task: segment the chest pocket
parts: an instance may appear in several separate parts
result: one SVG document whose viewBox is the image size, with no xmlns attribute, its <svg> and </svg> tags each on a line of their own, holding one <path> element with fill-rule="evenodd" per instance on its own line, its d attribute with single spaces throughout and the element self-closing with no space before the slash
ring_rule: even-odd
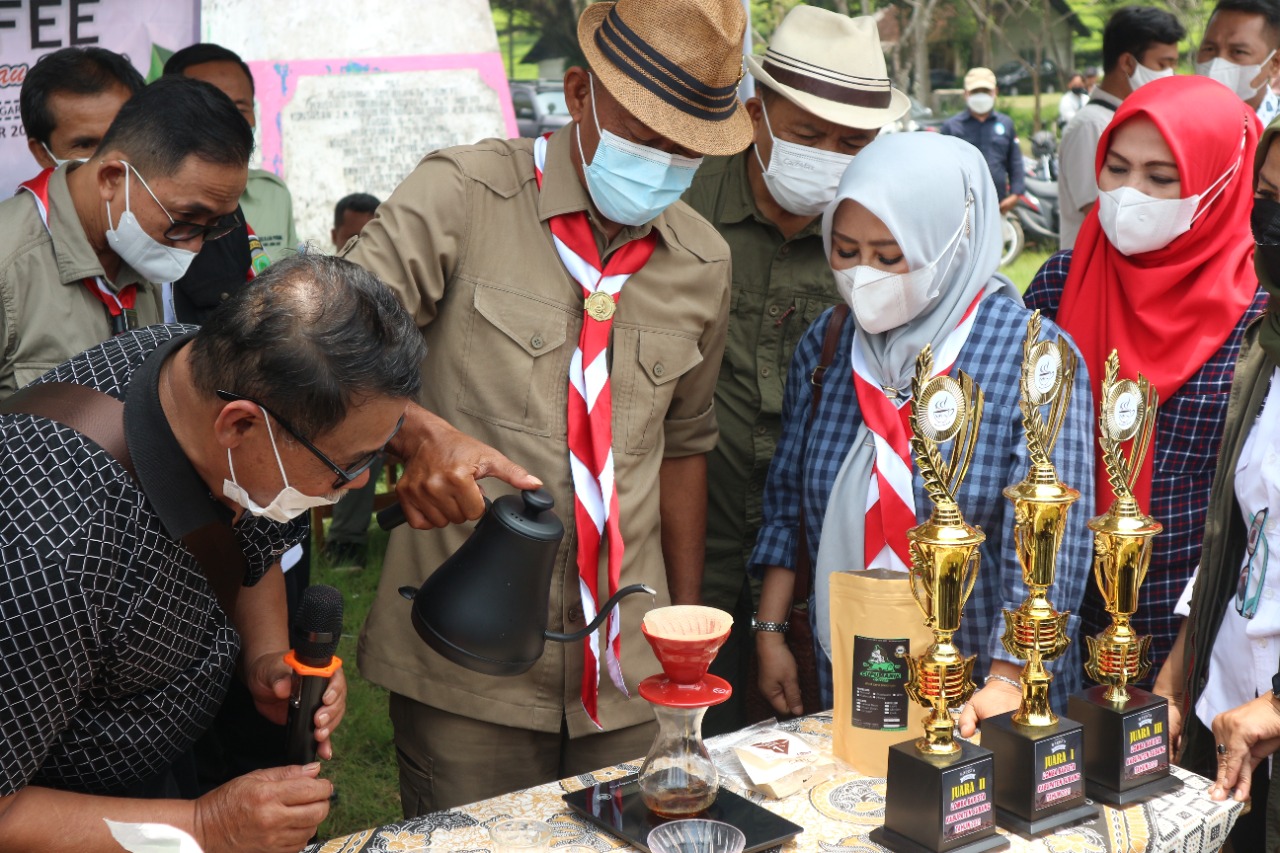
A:
<svg viewBox="0 0 1280 853">
<path fill-rule="evenodd" d="M 465 381 L 460 393 L 459 408 L 464 412 L 496 424 L 540 435 L 550 435 L 565 420 L 568 372 L 566 340 L 569 315 L 562 308 L 514 291 L 479 284 L 475 290 L 466 350 Z"/>
<path fill-rule="evenodd" d="M 621 329 L 615 326 L 613 335 L 614 351 L 612 381 L 626 383 L 614 396 L 615 406 L 622 400 L 626 405 L 620 410 L 626 422 L 626 453 L 642 454 L 653 450 L 673 401 L 679 379 L 704 360 L 696 338 L 670 332 L 647 330 Z M 615 408 L 614 426 L 622 424 L 619 410 Z"/>
<path fill-rule="evenodd" d="M 1220 439 L 1225 420 L 1230 391 L 1202 394 L 1179 394 L 1160 402 L 1155 438 L 1154 470 L 1170 475 L 1211 475 L 1216 467 Z M 1175 424 L 1196 424 L 1195 435 L 1188 435 L 1185 428 L 1179 432 L 1170 431 L 1165 426 Z M 1210 483 L 1206 480 L 1203 485 L 1207 489 Z"/>
<path fill-rule="evenodd" d="M 40 377 L 50 370 L 58 366 L 59 362 L 28 362 L 15 364 L 14 373 L 15 389 L 20 388 Z"/>
</svg>

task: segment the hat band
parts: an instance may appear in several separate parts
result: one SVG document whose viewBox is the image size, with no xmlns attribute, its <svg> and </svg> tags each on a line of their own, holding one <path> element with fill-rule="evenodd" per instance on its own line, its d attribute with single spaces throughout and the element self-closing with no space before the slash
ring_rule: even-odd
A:
<svg viewBox="0 0 1280 853">
<path fill-rule="evenodd" d="M 808 75 L 799 73 L 783 67 L 766 56 L 762 65 L 778 83 L 816 97 L 851 106 L 881 109 L 888 108 L 892 102 L 892 89 L 873 91 L 852 88 L 841 84 L 820 80 Z"/>
<path fill-rule="evenodd" d="M 737 84 L 720 87 L 707 86 L 645 42 L 620 19 L 615 5 L 595 33 L 594 40 L 598 49 L 620 71 L 665 102 L 692 116 L 712 121 L 724 121 L 734 116 L 737 100 Z"/>
</svg>

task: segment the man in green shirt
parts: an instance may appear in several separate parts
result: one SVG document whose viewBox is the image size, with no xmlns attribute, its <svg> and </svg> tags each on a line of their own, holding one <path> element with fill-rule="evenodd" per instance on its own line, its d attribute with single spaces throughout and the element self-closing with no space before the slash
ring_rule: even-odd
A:
<svg viewBox="0 0 1280 853">
<path fill-rule="evenodd" d="M 910 100 L 890 85 L 874 19 L 867 17 L 852 18 L 810 6 L 798 6 L 784 18 L 763 57 L 746 57 L 758 94 L 745 103 L 754 125 L 754 146 L 732 157 L 707 157 L 684 200 L 714 225 L 730 246 L 733 271 L 728 339 L 715 396 L 721 438 L 708 459 L 707 542 L 702 601 L 735 614 L 735 631 L 712 667 L 733 683 L 747 685 L 752 601 L 745 571 L 761 519 L 764 482 L 780 431 L 784 379 L 800 336 L 823 311 L 840 300 L 821 242 L 821 218 L 851 157 L 874 140 L 880 128 L 907 113 Z M 707 733 L 737 729 L 745 720 L 745 690 L 739 690 L 733 700 L 707 714 Z"/>
</svg>

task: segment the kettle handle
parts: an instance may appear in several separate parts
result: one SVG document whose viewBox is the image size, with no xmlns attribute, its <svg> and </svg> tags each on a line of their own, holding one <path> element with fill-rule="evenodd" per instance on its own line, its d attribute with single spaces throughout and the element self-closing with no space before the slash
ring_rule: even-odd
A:
<svg viewBox="0 0 1280 853">
<path fill-rule="evenodd" d="M 380 510 L 376 514 L 377 524 L 384 530 L 389 531 L 404 524 L 407 520 L 402 502 L 397 502 Z M 493 503 L 486 495 L 484 499 L 486 514 Z"/>
</svg>

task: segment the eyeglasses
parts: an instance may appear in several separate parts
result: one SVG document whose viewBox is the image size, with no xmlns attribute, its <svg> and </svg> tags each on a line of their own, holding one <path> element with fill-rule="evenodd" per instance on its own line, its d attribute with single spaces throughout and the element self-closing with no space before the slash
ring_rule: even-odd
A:
<svg viewBox="0 0 1280 853">
<path fill-rule="evenodd" d="M 1239 614 L 1247 619 L 1252 619 L 1256 614 L 1264 583 L 1269 552 L 1269 545 L 1264 531 L 1269 509 L 1265 507 L 1254 515 L 1249 531 L 1246 548 L 1248 559 L 1241 571 L 1236 594 L 1236 608 Z"/>
<path fill-rule="evenodd" d="M 138 170 L 126 162 L 126 164 L 172 224 L 166 229 L 163 236 L 173 242 L 184 242 L 200 237 L 205 241 L 213 241 L 225 236 L 235 230 L 243 224 L 243 220 L 239 214 L 234 212 L 220 217 L 212 223 L 202 225 L 175 219 L 158 199 Z"/>
<path fill-rule="evenodd" d="M 290 426 L 287 422 L 258 401 L 250 397 L 222 390 L 216 390 L 217 396 L 227 402 L 244 401 L 255 404 L 275 420 L 292 436 L 338 476 L 332 487 L 338 489 L 350 483 L 366 472 L 383 452 L 389 443 L 399 431 L 404 422 L 404 414 L 400 417 L 395 427 L 379 449 L 371 453 L 349 469 L 345 469 L 334 462 L 307 439 Z"/>
</svg>

